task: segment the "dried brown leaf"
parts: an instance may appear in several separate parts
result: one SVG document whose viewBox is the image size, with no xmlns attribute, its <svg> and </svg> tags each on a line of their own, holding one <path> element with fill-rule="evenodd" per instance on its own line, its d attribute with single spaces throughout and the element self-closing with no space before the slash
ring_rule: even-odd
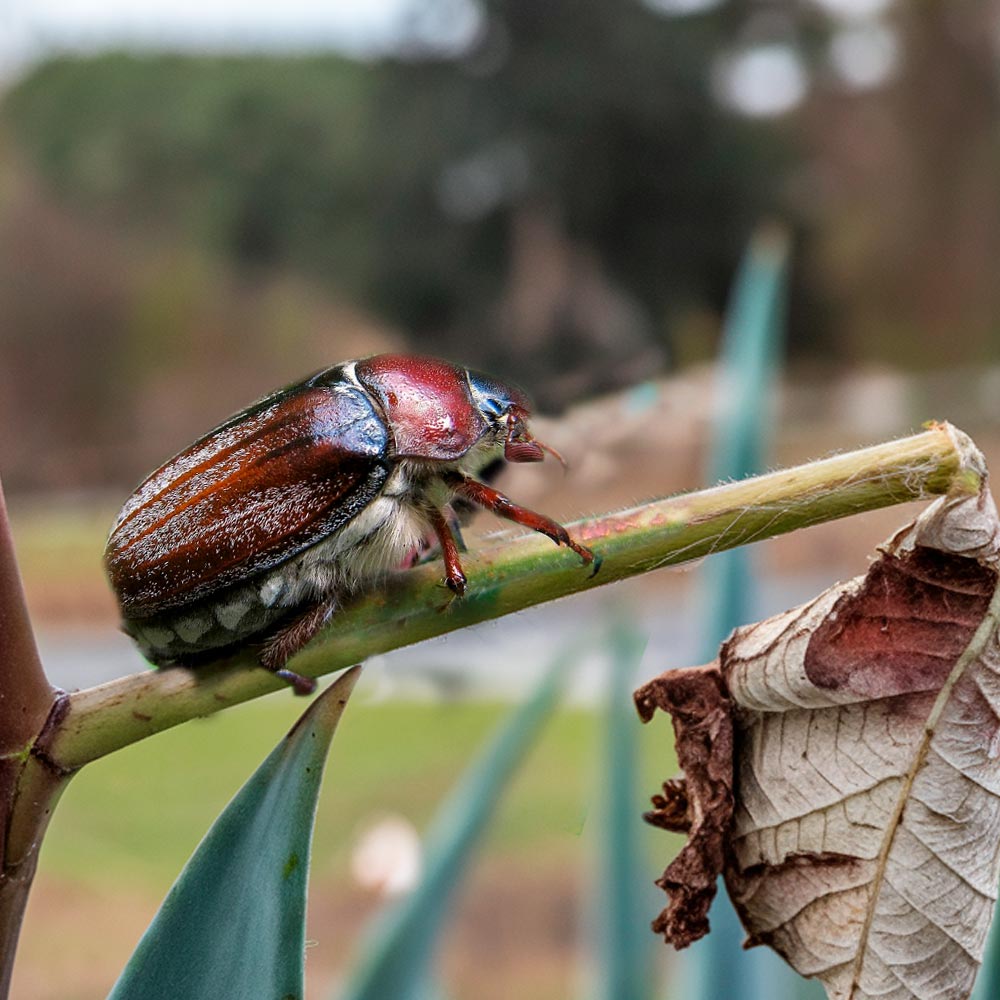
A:
<svg viewBox="0 0 1000 1000">
<path fill-rule="evenodd" d="M 688 833 L 688 842 L 656 883 L 667 892 L 671 902 L 653 924 L 653 929 L 681 949 L 708 932 L 707 912 L 716 893 L 717 878 L 724 868 L 725 840 L 729 834 L 733 812 L 733 733 L 730 704 L 718 668 L 714 665 L 675 671 L 654 680 L 636 692 L 636 704 L 641 717 L 648 722 L 657 707 L 670 712 L 674 725 L 678 762 L 685 775 L 685 781 L 665 781 L 662 795 L 653 796 L 654 810 L 644 815 L 647 821 L 668 830 Z"/>
<path fill-rule="evenodd" d="M 943 497 L 885 545 L 865 576 L 830 589 L 803 607 L 736 631 L 722 648 L 717 675 L 732 701 L 735 805 L 731 824 L 723 834 L 726 885 L 754 944 L 769 943 L 803 975 L 819 977 L 834 1000 L 959 1000 L 968 996 L 983 954 L 1000 872 L 1000 671 L 997 513 L 985 489 L 977 496 Z M 636 694 L 644 700 L 644 716 L 675 701 L 671 671 Z M 707 866 L 684 891 L 665 884 L 672 897 L 659 929 L 688 926 L 675 912 L 707 877 Z M 692 823 L 688 852 L 707 859 L 704 825 Z M 684 731 L 699 732 L 696 719 L 678 726 L 678 756 L 685 767 Z M 705 782 L 688 772 L 687 800 Z"/>
</svg>

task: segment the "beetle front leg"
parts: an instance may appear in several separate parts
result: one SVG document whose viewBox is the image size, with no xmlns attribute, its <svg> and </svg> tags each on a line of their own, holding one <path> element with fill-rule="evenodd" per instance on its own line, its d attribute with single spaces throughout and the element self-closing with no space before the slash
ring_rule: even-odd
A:
<svg viewBox="0 0 1000 1000">
<path fill-rule="evenodd" d="M 558 544 L 565 545 L 580 556 L 585 564 L 595 563 L 595 573 L 600 564 L 591 550 L 574 541 L 562 525 L 546 516 L 516 504 L 503 494 L 489 486 L 458 474 L 452 474 L 445 477 L 446 483 L 461 496 L 501 517 L 522 525 L 545 535 Z"/>
<path fill-rule="evenodd" d="M 317 681 L 286 669 L 285 664 L 314 637 L 329 620 L 339 603 L 331 597 L 313 605 L 277 631 L 266 641 L 259 655 L 259 661 L 262 666 L 290 684 L 297 695 L 307 695 L 315 691 Z"/>
</svg>

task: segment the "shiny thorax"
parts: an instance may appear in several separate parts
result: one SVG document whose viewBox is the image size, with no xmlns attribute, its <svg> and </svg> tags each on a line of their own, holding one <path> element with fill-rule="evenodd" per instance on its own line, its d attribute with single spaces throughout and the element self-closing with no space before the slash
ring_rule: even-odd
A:
<svg viewBox="0 0 1000 1000">
<path fill-rule="evenodd" d="M 349 597 L 371 586 L 387 571 L 401 566 L 434 538 L 440 545 L 448 588 L 461 596 L 466 583 L 453 530 L 455 502 L 485 507 L 573 549 L 588 564 L 593 553 L 572 540 L 560 524 L 515 504 L 481 480 L 483 471 L 499 463 L 541 461 L 547 448 L 529 434 L 530 403 L 521 391 L 487 376 L 434 359 L 401 355 L 380 355 L 327 368 L 254 404 L 203 436 L 148 477 L 126 501 L 111 532 L 104 557 L 121 609 L 124 627 L 152 663 L 191 665 L 256 642 L 260 663 L 305 692 L 315 685 L 284 666 Z"/>
</svg>

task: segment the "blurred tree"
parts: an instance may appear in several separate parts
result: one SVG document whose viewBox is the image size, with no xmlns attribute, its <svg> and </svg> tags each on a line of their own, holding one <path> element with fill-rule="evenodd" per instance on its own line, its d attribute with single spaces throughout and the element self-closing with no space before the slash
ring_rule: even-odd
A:
<svg viewBox="0 0 1000 1000">
<path fill-rule="evenodd" d="M 359 158 L 368 68 L 345 60 L 200 59 L 114 55 L 91 59 L 58 59 L 42 65 L 4 97 L 0 151 L 0 354 L 0 452 L 7 487 L 93 486 L 117 479 L 129 486 L 159 459 L 248 400 L 334 358 L 383 346 L 388 336 L 371 330 L 371 323 L 293 277 L 308 267 L 349 289 L 361 284 L 369 213 L 356 197 L 364 167 Z M 332 215 L 340 225 L 326 231 Z"/>
<path fill-rule="evenodd" d="M 546 0 L 414 0 L 412 30 L 394 57 L 366 63 L 331 55 L 295 58 L 126 55 L 53 59 L 5 92 L 0 108 L 0 454 L 11 485 L 108 482 L 110 468 L 129 482 L 163 454 L 252 396 L 323 362 L 400 343 L 392 324 L 418 349 L 450 355 L 524 382 L 542 403 L 556 404 L 654 374 L 668 359 L 711 356 L 726 288 L 745 238 L 760 216 L 775 211 L 792 222 L 798 236 L 788 335 L 792 352 L 914 365 L 940 364 L 943 343 L 953 361 L 996 359 L 1000 290 L 993 273 L 1000 248 L 1000 111 L 994 26 L 1000 0 L 873 3 L 838 23 L 835 4 L 784 0 Z M 732 68 L 770 50 L 801 71 L 796 98 L 774 119 L 748 117 L 734 98 Z M 466 45 L 442 52 L 440 25 L 469 19 L 477 26 Z M 870 54 L 844 73 L 844 38 Z M 872 46 L 889 53 L 887 73 L 872 73 Z M 112 444 L 101 461 L 87 449 L 98 439 Z M 144 454 L 125 453 L 125 441 L 143 441 Z"/>
<path fill-rule="evenodd" d="M 52 203 L 5 157 L 6 146 L 0 135 L 0 414 L 0 469 L 8 486 L 73 487 L 88 481 L 88 471 L 100 470 L 101 458 L 94 447 L 120 414 L 100 389 L 117 377 L 124 316 L 127 310 L 128 259 L 119 245 Z"/>
<path fill-rule="evenodd" d="M 373 159 L 387 168 L 380 181 L 374 299 L 390 316 L 418 333 L 501 373 L 530 361 L 537 391 L 559 403 L 585 389 L 628 383 L 661 365 L 669 327 L 691 309 L 718 309 L 740 248 L 753 222 L 777 205 L 785 156 L 774 131 L 722 110 L 711 94 L 714 57 L 734 39 L 747 16 L 741 5 L 723 5 L 695 16 L 664 17 L 642 3 L 608 4 L 598 0 L 486 0 L 476 43 L 460 58 L 429 57 L 419 50 L 385 65 L 376 87 L 372 123 L 375 146 L 396 151 Z M 439 0 L 431 7 L 447 8 L 453 0 Z"/>
<path fill-rule="evenodd" d="M 688 311 L 718 310 L 741 244 L 763 210 L 774 207 L 784 159 L 771 131 L 721 109 L 711 96 L 713 56 L 737 32 L 745 14 L 729 4 L 688 18 L 664 17 L 639 2 L 608 6 L 598 0 L 488 0 L 476 41 L 459 57 L 412 45 L 399 57 L 368 65 L 333 56 L 302 58 L 212 58 L 107 56 L 94 59 L 58 59 L 39 68 L 6 96 L 3 112 L 17 141 L 62 200 L 120 224 L 190 240 L 222 254 L 249 278 L 273 268 L 293 268 L 361 301 L 411 334 L 420 347 L 528 378 L 529 387 L 552 403 L 648 375 L 664 363 L 669 326 Z M 422 17 L 447 16 L 450 0 L 422 5 Z"/>
<path fill-rule="evenodd" d="M 1000 286 L 995 273 L 1000 251 L 1000 79 L 995 28 L 1000 7 L 996 0 L 956 0 L 947 4 L 897 3 L 886 26 L 897 49 L 894 72 L 882 87 L 865 90 L 839 85 L 818 91 L 806 110 L 804 126 L 814 182 L 809 188 L 808 222 L 819 236 L 818 264 L 830 294 L 840 302 L 839 330 L 843 348 L 852 358 L 918 367 L 1000 360 Z"/>
<path fill-rule="evenodd" d="M 16 138 L 60 196 L 76 206 L 105 214 L 118 222 L 155 228 L 162 235 L 191 237 L 249 269 L 288 263 L 305 265 L 350 288 L 365 271 L 368 206 L 358 200 L 368 168 L 364 126 L 372 71 L 362 64 L 335 57 L 292 59 L 114 55 L 86 59 L 62 58 L 45 63 L 7 94 L 3 109 Z"/>
</svg>

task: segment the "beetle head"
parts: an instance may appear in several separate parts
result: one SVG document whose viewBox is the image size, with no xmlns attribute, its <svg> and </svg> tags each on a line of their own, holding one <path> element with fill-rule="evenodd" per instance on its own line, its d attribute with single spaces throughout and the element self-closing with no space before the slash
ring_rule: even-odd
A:
<svg viewBox="0 0 1000 1000">
<path fill-rule="evenodd" d="M 518 388 L 502 382 L 480 372 L 469 371 L 469 382 L 474 401 L 482 414 L 504 439 L 504 457 L 511 462 L 533 462 L 542 461 L 546 452 L 550 453 L 565 467 L 565 461 L 557 451 L 533 438 L 528 428 L 530 413 L 530 403 L 526 395 Z"/>
</svg>

